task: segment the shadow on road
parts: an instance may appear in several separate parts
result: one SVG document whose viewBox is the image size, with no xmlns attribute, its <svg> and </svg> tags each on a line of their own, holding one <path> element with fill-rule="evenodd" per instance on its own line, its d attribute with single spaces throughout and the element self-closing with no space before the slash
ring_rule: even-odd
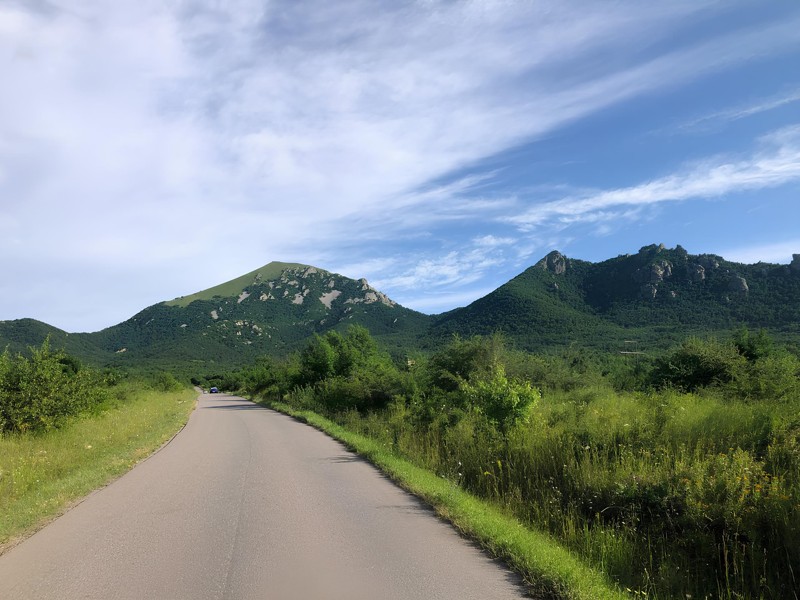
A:
<svg viewBox="0 0 800 600">
<path fill-rule="evenodd" d="M 354 454 L 348 454 L 346 455 L 341 455 L 330 457 L 323 458 L 322 460 L 326 462 L 337 463 L 364 463 L 371 464 L 362 457 Z"/>
<path fill-rule="evenodd" d="M 229 410 L 266 410 L 265 408 L 256 404 L 250 403 L 232 403 L 230 404 L 209 405 L 201 408 L 204 409 Z"/>
</svg>

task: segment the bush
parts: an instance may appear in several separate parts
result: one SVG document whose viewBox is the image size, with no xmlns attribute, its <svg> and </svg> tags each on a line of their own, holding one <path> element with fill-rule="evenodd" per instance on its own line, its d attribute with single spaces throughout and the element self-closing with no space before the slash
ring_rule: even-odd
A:
<svg viewBox="0 0 800 600">
<path fill-rule="evenodd" d="M 58 426 L 67 418 L 88 410 L 105 400 L 105 385 L 97 374 L 80 366 L 76 360 L 71 359 L 62 351 L 53 352 L 47 339 L 39 349 L 31 348 L 29 358 L 19 355 L 11 357 L 7 351 L 0 358 L 0 432 L 29 432 L 50 429 Z"/>
<path fill-rule="evenodd" d="M 467 340 L 457 337 L 447 346 L 432 356 L 427 366 L 427 375 L 430 385 L 444 392 L 457 392 L 463 384 L 471 379 L 489 375 L 494 367 L 498 363 L 500 354 L 504 348 L 503 340 L 498 336 L 486 337 L 476 336 Z"/>
<path fill-rule="evenodd" d="M 518 422 L 526 422 L 531 409 L 541 396 L 538 390 L 532 387 L 529 382 L 521 381 L 509 381 L 506 376 L 504 366 L 496 363 L 487 377 L 479 379 L 474 383 L 466 382 L 462 383 L 461 390 L 467 400 L 468 405 L 474 410 L 486 416 L 490 422 L 505 433 Z"/>
<path fill-rule="evenodd" d="M 171 392 L 180 390 L 183 386 L 175 377 L 172 373 L 163 371 L 155 375 L 152 380 L 152 385 L 155 390 L 163 392 Z"/>
<path fill-rule="evenodd" d="M 667 356 L 657 360 L 651 378 L 653 383 L 658 387 L 671 386 L 684 391 L 692 392 L 704 387 L 730 383 L 740 377 L 744 372 L 746 360 L 738 351 L 736 345 L 723 343 L 713 340 L 703 340 L 693 337 L 685 341 L 682 345 Z"/>
</svg>

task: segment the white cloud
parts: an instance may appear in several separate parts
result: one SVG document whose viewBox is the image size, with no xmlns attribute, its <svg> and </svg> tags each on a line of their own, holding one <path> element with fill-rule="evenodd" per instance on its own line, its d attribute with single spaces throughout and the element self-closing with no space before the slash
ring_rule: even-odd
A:
<svg viewBox="0 0 800 600">
<path fill-rule="evenodd" d="M 119 304 L 118 320 L 177 281 L 210 284 L 209 273 L 239 274 L 254 264 L 280 259 L 356 265 L 371 252 L 345 257 L 360 239 L 397 240 L 409 236 L 423 238 L 438 224 L 492 221 L 520 204 L 517 195 L 480 194 L 493 175 L 466 175 L 451 184 L 433 185 L 475 168 L 482 160 L 624 100 L 685 83 L 760 55 L 780 53 L 796 44 L 797 16 L 773 26 L 747 29 L 682 48 L 667 46 L 672 34 L 719 9 L 716 2 L 614 3 L 540 1 L 412 2 L 248 0 L 165 3 L 155 0 L 96 3 L 83 0 L 0 4 L 0 64 L 4 88 L 0 104 L 0 223 L 11 224 L 11 234 L 0 237 L 0 251 L 57 285 L 68 277 L 64 264 L 81 264 L 84 285 L 58 301 L 80 305 L 91 323 L 92 306 Z M 468 243 L 444 248 L 442 257 L 417 255 L 416 267 L 386 274 L 384 281 L 398 286 L 429 282 L 449 285 L 478 277 L 502 258 L 481 258 Z M 45 320 L 52 301 L 36 294 L 0 294 L 0 319 L 30 310 Z M 663 181 L 648 193 L 659 197 L 689 183 Z M 623 191 L 598 203 L 625 204 Z M 488 233 L 469 231 L 467 237 L 488 240 Z M 552 216 L 574 217 L 558 208 Z M 598 210 L 587 205 L 578 215 Z"/>
<path fill-rule="evenodd" d="M 781 129 L 760 139 L 763 149 L 744 159 L 732 161 L 723 157 L 718 157 L 687 167 L 684 171 L 630 187 L 597 191 L 589 195 L 567 197 L 533 206 L 523 213 L 501 219 L 526 231 L 552 223 L 570 223 L 606 221 L 619 216 L 618 211 L 627 207 L 638 208 L 661 203 L 683 201 L 691 199 L 709 199 L 746 190 L 771 188 L 800 180 L 800 124 Z"/>
<path fill-rule="evenodd" d="M 800 237 L 796 239 L 768 244 L 760 244 L 735 247 L 714 251 L 718 254 L 731 261 L 748 264 L 753 264 L 758 262 L 777 263 L 787 263 L 791 262 L 794 254 L 800 254 Z"/>
<path fill-rule="evenodd" d="M 471 249 L 452 251 L 443 256 L 435 258 L 416 258 L 411 257 L 403 264 L 412 266 L 403 268 L 396 274 L 376 279 L 373 284 L 382 289 L 407 289 L 434 288 L 455 285 L 461 286 L 476 282 L 484 275 L 487 269 L 502 264 L 502 253 L 492 249 L 476 247 Z"/>
<path fill-rule="evenodd" d="M 683 130 L 689 130 L 698 128 L 719 122 L 729 122 L 738 120 L 762 113 L 771 111 L 800 101 L 800 88 L 768 98 L 762 98 L 756 102 L 737 106 L 737 107 L 711 113 L 687 122 L 679 126 L 678 129 Z M 674 126 L 671 130 L 675 130 Z"/>
<path fill-rule="evenodd" d="M 514 244 L 517 240 L 512 237 L 499 237 L 492 235 L 485 235 L 473 239 L 473 243 L 477 246 L 482 247 L 491 247 L 504 246 Z"/>
</svg>

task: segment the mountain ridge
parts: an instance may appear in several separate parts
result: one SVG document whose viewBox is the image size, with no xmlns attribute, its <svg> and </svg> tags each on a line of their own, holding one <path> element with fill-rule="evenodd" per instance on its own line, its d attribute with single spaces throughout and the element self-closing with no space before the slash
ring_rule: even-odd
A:
<svg viewBox="0 0 800 600">
<path fill-rule="evenodd" d="M 501 330 L 526 349 L 537 350 L 550 346 L 576 343 L 600 346 L 605 338 L 611 347 L 632 332 L 650 338 L 663 335 L 662 347 L 691 334 L 714 333 L 740 326 L 771 329 L 794 335 L 800 333 L 800 255 L 794 255 L 791 265 L 757 263 L 753 265 L 731 262 L 716 254 L 691 255 L 679 245 L 671 249 L 653 243 L 632 254 L 625 254 L 596 263 L 569 258 L 557 251 L 553 251 L 505 284 L 462 309 L 452 311 L 436 319 L 432 329 L 440 336 L 455 333 L 486 334 Z"/>
<path fill-rule="evenodd" d="M 298 263 L 289 263 L 273 261 L 261 267 L 231 280 L 204 290 L 185 296 L 179 297 L 163 303 L 169 306 L 188 306 L 193 300 L 209 300 L 217 296 L 237 296 L 249 286 L 255 285 L 261 280 L 279 277 L 283 270 L 294 268 L 308 268 L 309 265 Z"/>
<path fill-rule="evenodd" d="M 492 292 L 468 305 L 437 315 L 426 315 L 397 304 L 363 279 L 356 280 L 312 266 L 299 263 L 272 262 L 222 284 L 145 308 L 131 318 L 99 332 L 71 334 L 35 320 L 0 321 L 0 346 L 16 351 L 39 343 L 49 334 L 55 343 L 87 360 L 114 365 L 177 363 L 239 364 L 262 354 L 283 355 L 299 347 L 312 335 L 357 324 L 367 327 L 380 342 L 399 353 L 434 347 L 451 336 L 487 335 L 499 331 L 521 348 L 535 351 L 578 344 L 611 350 L 632 336 L 662 347 L 693 333 L 715 334 L 739 326 L 762 327 L 800 340 L 800 253 L 787 265 L 767 263 L 746 264 L 731 262 L 716 254 L 690 255 L 684 248 L 651 244 L 632 254 L 623 254 L 596 263 L 568 257 L 555 250 Z"/>
</svg>

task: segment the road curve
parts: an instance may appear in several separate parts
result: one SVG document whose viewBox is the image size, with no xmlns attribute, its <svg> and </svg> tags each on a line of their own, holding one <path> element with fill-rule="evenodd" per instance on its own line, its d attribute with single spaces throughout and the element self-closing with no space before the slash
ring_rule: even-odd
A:
<svg viewBox="0 0 800 600">
<path fill-rule="evenodd" d="M 180 599 L 341 600 L 421 599 L 488 600 L 526 597 L 519 578 L 466 541 L 422 503 L 395 486 L 370 465 L 319 431 L 242 399 L 221 394 L 202 396 L 186 427 L 169 445 L 109 486 L 102 489 L 0 558 L 0 600 L 94 599 L 103 600 Z"/>
</svg>

